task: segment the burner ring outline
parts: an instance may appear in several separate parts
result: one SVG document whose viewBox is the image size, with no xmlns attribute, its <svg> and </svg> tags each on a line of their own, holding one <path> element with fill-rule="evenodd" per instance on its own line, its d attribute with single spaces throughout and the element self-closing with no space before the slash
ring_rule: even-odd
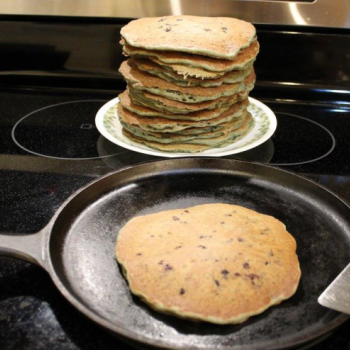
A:
<svg viewBox="0 0 350 350">
<path fill-rule="evenodd" d="M 68 160 L 84 160 L 99 159 L 111 157 L 129 152 L 129 150 L 109 155 L 93 157 L 81 157 L 73 158 L 63 157 L 59 157 L 47 155 L 33 151 L 27 148 L 19 143 L 15 136 L 15 131 L 17 126 L 25 119 L 33 114 L 56 106 L 69 104 L 85 102 L 106 102 L 106 100 L 78 100 L 76 101 L 69 101 L 46 106 L 31 112 L 27 114 L 16 122 L 12 129 L 11 134 L 11 136 L 15 144 L 19 147 L 27 152 L 28 152 L 35 155 L 53 159 Z"/>
<path fill-rule="evenodd" d="M 334 149 L 336 145 L 336 141 L 334 136 L 333 135 L 330 130 L 329 130 L 321 124 L 314 121 L 310 119 L 303 117 L 290 113 L 281 112 L 275 111 L 276 114 L 280 114 L 287 115 L 301 119 L 303 119 L 316 125 L 320 127 L 325 131 L 326 131 L 331 138 L 332 142 L 332 146 L 331 147 L 327 152 L 320 156 L 314 159 L 309 160 L 300 162 L 286 163 L 269 163 L 270 165 L 283 166 L 287 166 L 300 165 L 314 162 L 324 158 L 328 156 Z"/>
</svg>

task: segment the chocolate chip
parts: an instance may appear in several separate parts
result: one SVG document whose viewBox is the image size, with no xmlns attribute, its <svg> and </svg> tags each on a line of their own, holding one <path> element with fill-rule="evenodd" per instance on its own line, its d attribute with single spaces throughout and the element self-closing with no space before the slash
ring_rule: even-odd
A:
<svg viewBox="0 0 350 350">
<path fill-rule="evenodd" d="M 218 280 L 214 280 L 214 281 L 217 286 L 220 286 L 220 284 Z"/>
<path fill-rule="evenodd" d="M 207 32 L 211 31 L 211 29 L 206 28 L 203 30 Z"/>
<path fill-rule="evenodd" d="M 244 241 L 243 238 L 239 237 L 236 239 L 240 242 L 243 242 Z"/>
<path fill-rule="evenodd" d="M 251 280 L 253 285 L 255 285 L 255 280 L 260 278 L 258 275 L 254 274 L 249 274 L 245 276 L 247 277 Z"/>
<path fill-rule="evenodd" d="M 247 262 L 243 264 L 243 268 L 245 269 L 249 269 L 250 267 L 249 262 L 248 264 Z"/>
<path fill-rule="evenodd" d="M 202 245 L 198 245 L 199 248 L 206 249 L 206 246 Z"/>
<path fill-rule="evenodd" d="M 164 266 L 164 270 L 168 271 L 173 269 L 173 267 L 171 265 L 167 264 Z"/>
<path fill-rule="evenodd" d="M 269 256 L 273 257 L 271 256 L 274 256 L 274 254 L 272 250 L 270 250 L 269 255 Z"/>
<path fill-rule="evenodd" d="M 265 265 L 268 265 L 270 263 L 267 261 L 266 260 Z"/>
<path fill-rule="evenodd" d="M 174 249 L 178 249 L 182 248 L 182 246 L 178 246 Z"/>
<path fill-rule="evenodd" d="M 157 264 L 162 265 L 163 265 L 163 260 L 162 260 Z"/>
<path fill-rule="evenodd" d="M 185 213 L 189 213 L 189 211 L 188 210 L 184 210 Z"/>
<path fill-rule="evenodd" d="M 165 29 L 165 32 L 170 32 L 171 31 L 171 27 L 169 27 Z"/>
<path fill-rule="evenodd" d="M 137 256 L 141 256 L 143 254 L 141 253 L 137 253 Z"/>
<path fill-rule="evenodd" d="M 232 217 L 232 215 L 230 214 L 225 214 L 225 216 Z"/>
<path fill-rule="evenodd" d="M 182 288 L 181 287 L 179 295 L 180 294 L 181 295 L 185 294 L 185 290 Z"/>
<path fill-rule="evenodd" d="M 224 220 L 223 222 L 219 222 L 222 224 L 225 224 Z"/>
<path fill-rule="evenodd" d="M 221 272 L 225 278 L 229 273 L 229 271 L 225 269 L 221 271 Z"/>
<path fill-rule="evenodd" d="M 238 273 L 233 274 L 237 277 L 242 276 L 240 275 L 242 274 Z"/>
<path fill-rule="evenodd" d="M 266 233 L 270 231 L 270 229 L 269 228 L 266 228 L 264 229 L 259 233 L 263 235 L 268 234 Z"/>
<path fill-rule="evenodd" d="M 173 220 L 175 221 L 179 221 L 181 219 L 177 218 L 179 217 L 173 216 Z"/>
</svg>

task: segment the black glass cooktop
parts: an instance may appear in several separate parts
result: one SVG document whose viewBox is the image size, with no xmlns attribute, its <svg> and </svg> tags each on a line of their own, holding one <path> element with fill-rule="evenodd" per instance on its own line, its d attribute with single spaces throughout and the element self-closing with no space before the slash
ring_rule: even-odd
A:
<svg viewBox="0 0 350 350">
<path fill-rule="evenodd" d="M 115 97 L 117 93 L 85 94 L 17 90 L 0 93 L 1 108 L 0 173 L 1 192 L 0 203 L 0 231 L 14 234 L 35 232 L 44 227 L 64 200 L 76 190 L 91 181 L 109 172 L 143 162 L 159 160 L 155 157 L 129 151 L 111 143 L 99 134 L 94 123 L 96 113 L 103 104 Z M 31 264 L 2 257 L 0 261 L 1 280 L 0 297 L 0 349 L 130 349 L 130 345 L 124 345 L 79 314 L 57 291 L 47 274 L 39 268 Z M 349 110 L 330 105 L 292 101 L 276 101 L 255 95 L 276 113 L 278 127 L 272 138 L 256 148 L 240 154 L 224 157 L 265 163 L 302 174 L 328 187 L 350 203 L 350 173 L 348 129 L 350 125 Z M 348 322 L 338 330 L 334 336 L 317 345 L 316 349 L 334 349 L 347 348 L 346 329 Z"/>
<path fill-rule="evenodd" d="M 52 103 L 58 98 L 58 94 L 54 96 L 33 93 L 5 98 L 10 110 L 16 108 L 17 99 L 25 98 L 27 110 L 33 106 L 29 113 L 24 114 L 21 110 L 15 112 L 13 120 L 7 120 L 6 128 L 11 128 L 11 140 L 4 140 L 9 148 L 4 145 L 2 152 L 9 153 L 11 148 L 15 153 L 61 160 L 70 160 L 75 161 L 111 158 L 115 158 L 113 168 L 117 167 L 117 159 L 123 158 L 121 154 L 128 153 L 127 158 L 133 158 L 134 152 L 122 148 L 106 140 L 97 130 L 94 121 L 97 112 L 112 96 L 101 98 L 77 99 L 72 95 L 70 100 L 58 103 Z M 289 167 L 293 170 L 310 173 L 316 173 L 320 171 L 328 171 L 330 166 L 333 174 L 344 172 L 344 162 L 347 155 L 346 140 L 346 128 L 342 125 L 347 123 L 347 110 L 306 104 L 273 102 L 266 100 L 266 104 L 270 106 L 276 114 L 278 125 L 277 130 L 271 139 L 255 149 L 230 157 L 268 163 L 278 166 Z M 135 162 L 142 161 L 136 155 Z M 62 100 L 66 100 L 68 96 L 62 96 Z"/>
</svg>

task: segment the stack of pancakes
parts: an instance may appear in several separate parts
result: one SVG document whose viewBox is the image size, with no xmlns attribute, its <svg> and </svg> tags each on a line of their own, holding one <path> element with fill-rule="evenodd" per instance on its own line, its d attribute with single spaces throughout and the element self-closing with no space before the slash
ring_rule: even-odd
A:
<svg viewBox="0 0 350 350">
<path fill-rule="evenodd" d="M 248 133 L 255 121 L 248 111 L 248 94 L 254 88 L 255 78 L 253 64 L 259 51 L 255 28 L 252 24 L 234 18 L 217 18 L 186 16 L 170 16 L 158 18 L 144 18 L 132 21 L 121 29 L 123 53 L 130 58 L 123 62 L 119 70 L 127 82 L 127 90 L 119 95 L 118 115 L 123 128 L 123 134 L 131 140 L 161 151 L 174 152 L 199 152 L 212 147 L 222 147 L 238 140 Z"/>
</svg>

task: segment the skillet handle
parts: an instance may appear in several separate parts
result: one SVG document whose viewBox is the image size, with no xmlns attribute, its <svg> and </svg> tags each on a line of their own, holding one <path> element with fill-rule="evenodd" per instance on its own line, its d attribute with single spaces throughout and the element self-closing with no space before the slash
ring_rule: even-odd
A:
<svg viewBox="0 0 350 350">
<path fill-rule="evenodd" d="M 27 261 L 38 265 L 46 269 L 46 261 L 44 257 L 44 245 L 45 231 L 44 229 L 34 234 L 16 235 L 0 234 L 0 255 L 11 257 Z"/>
</svg>

